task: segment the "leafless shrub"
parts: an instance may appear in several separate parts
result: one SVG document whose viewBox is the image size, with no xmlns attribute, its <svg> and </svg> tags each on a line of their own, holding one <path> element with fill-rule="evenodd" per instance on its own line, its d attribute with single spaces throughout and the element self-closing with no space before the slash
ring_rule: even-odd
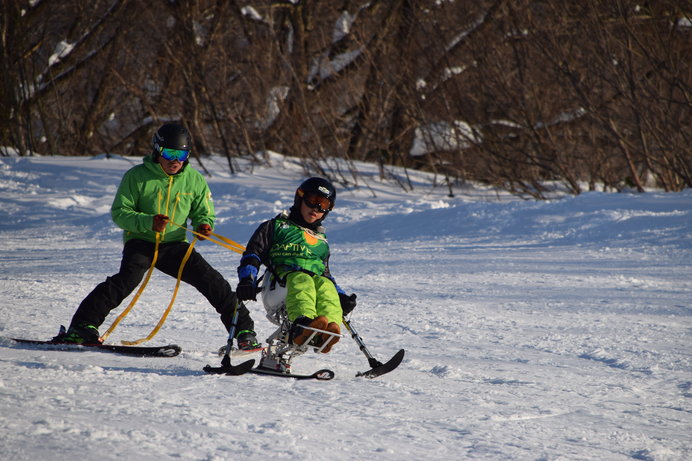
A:
<svg viewBox="0 0 692 461">
<path fill-rule="evenodd" d="M 381 175 L 411 189 L 405 169 L 421 168 L 433 171 L 452 194 L 452 185 L 471 180 L 497 185 L 515 193 L 540 198 L 555 186 L 574 194 L 599 187 L 618 190 L 631 187 L 644 192 L 650 184 L 673 192 L 692 186 L 690 36 L 692 32 L 690 13 L 673 0 L 650 1 L 643 6 L 621 0 L 588 0 L 580 2 L 549 0 L 460 0 L 454 1 L 392 0 L 315 2 L 294 0 L 137 2 L 125 0 L 45 0 L 38 2 L 2 0 L 1 11 L 0 133 L 3 145 L 15 147 L 22 153 L 91 155 L 106 152 L 134 155 L 148 153 L 151 132 L 163 121 L 178 120 L 188 124 L 194 135 L 196 156 L 202 163 L 207 153 L 224 153 L 232 173 L 238 168 L 234 158 L 247 155 L 257 165 L 270 161 L 265 152 L 274 151 L 300 158 L 307 174 L 325 174 L 344 184 L 364 184 L 354 162 L 360 160 L 379 163 Z M 405 166 L 403 178 L 393 174 L 389 165 Z"/>
</svg>

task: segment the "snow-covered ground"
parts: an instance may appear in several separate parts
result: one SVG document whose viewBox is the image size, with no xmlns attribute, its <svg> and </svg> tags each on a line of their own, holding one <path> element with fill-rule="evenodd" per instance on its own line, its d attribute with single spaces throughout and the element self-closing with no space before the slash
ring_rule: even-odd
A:
<svg viewBox="0 0 692 461">
<path fill-rule="evenodd" d="M 326 222 L 333 251 L 331 267 L 341 287 L 358 294 L 359 304 L 350 319 L 374 356 L 383 362 L 403 347 L 407 357 L 396 371 L 371 381 L 354 375 L 369 368 L 366 358 L 350 338 L 344 338 L 329 355 L 305 354 L 293 365 L 298 373 L 330 367 L 337 377 L 327 383 L 251 375 L 235 377 L 206 375 L 201 367 L 220 363 L 215 352 L 227 339 L 215 312 L 193 288 L 183 285 L 167 322 L 151 344 L 178 343 L 184 352 L 176 358 L 138 358 L 95 352 L 63 352 L 17 345 L 9 337 L 51 338 L 60 324 L 67 324 L 83 296 L 119 266 L 122 236 L 109 219 L 109 207 L 123 171 L 142 160 L 136 158 L 4 157 L 0 159 L 0 458 L 10 460 L 58 459 L 199 460 L 273 459 L 692 460 L 692 191 L 677 193 L 617 194 L 591 193 L 544 202 L 524 201 L 478 187 L 459 188 L 450 199 L 444 187 L 433 187 L 427 175 L 410 172 L 415 189 L 407 194 L 393 182 L 379 181 L 373 167 L 367 184 L 339 191 L 336 208 Z M 229 175 L 224 158 L 205 160 L 218 214 L 216 232 L 244 244 L 256 226 L 290 204 L 302 170 L 289 160 L 274 155 L 272 168 L 242 166 L 244 173 Z M 150 332 L 168 303 L 176 281 L 156 272 L 139 302 L 110 337 L 109 342 L 139 338 Z M 235 285 L 238 254 L 205 241 L 196 248 Z M 261 338 L 274 331 L 259 303 L 250 304 Z M 102 333 L 130 299 L 104 322 Z"/>
</svg>

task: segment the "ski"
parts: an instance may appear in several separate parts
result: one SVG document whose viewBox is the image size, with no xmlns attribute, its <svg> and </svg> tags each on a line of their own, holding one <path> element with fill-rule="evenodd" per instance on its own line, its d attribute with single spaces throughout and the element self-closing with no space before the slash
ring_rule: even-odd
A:
<svg viewBox="0 0 692 461">
<path fill-rule="evenodd" d="M 319 370 L 311 374 L 301 374 L 287 373 L 267 368 L 258 367 L 250 370 L 250 373 L 290 378 L 301 380 L 313 379 L 323 381 L 334 379 L 335 374 L 332 370 L 324 369 Z"/>
<path fill-rule="evenodd" d="M 370 360 L 371 369 L 367 371 L 363 372 L 358 372 L 355 377 L 375 378 L 382 375 L 390 372 L 398 367 L 404 358 L 405 350 L 401 349 L 387 362 L 383 364 L 375 359 Z"/>
<path fill-rule="evenodd" d="M 162 346 L 131 346 L 95 343 L 93 344 L 77 344 L 47 340 L 48 341 L 18 338 L 10 338 L 14 341 L 23 344 L 37 345 L 61 351 L 74 351 L 95 350 L 119 354 L 143 357 L 175 357 L 181 353 L 181 347 L 175 344 L 171 344 Z"/>
<path fill-rule="evenodd" d="M 213 374 L 222 374 L 235 376 L 244 374 L 250 371 L 254 365 L 255 359 L 246 361 L 238 365 L 231 365 L 230 360 L 227 355 L 222 362 L 221 367 L 213 367 L 207 364 L 203 369 L 206 373 Z"/>
</svg>

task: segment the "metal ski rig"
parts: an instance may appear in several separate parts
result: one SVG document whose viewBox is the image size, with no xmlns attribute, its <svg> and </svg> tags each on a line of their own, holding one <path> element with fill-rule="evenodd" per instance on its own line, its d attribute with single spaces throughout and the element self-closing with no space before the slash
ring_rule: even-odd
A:
<svg viewBox="0 0 692 461">
<path fill-rule="evenodd" d="M 323 369 L 311 374 L 296 374 L 292 372 L 292 363 L 295 358 L 307 352 L 312 348 L 316 352 L 320 352 L 329 345 L 340 339 L 343 335 L 307 326 L 303 328 L 313 331 L 303 345 L 295 345 L 290 340 L 290 332 L 292 324 L 288 319 L 284 300 L 280 298 L 278 303 L 270 303 L 266 301 L 265 295 L 280 285 L 272 284 L 267 277 L 261 290 L 268 320 L 279 328 L 267 339 L 267 346 L 263 348 L 261 357 L 258 367 L 252 368 L 255 360 L 250 360 L 235 366 L 231 364 L 231 354 L 237 316 L 236 310 L 223 356 L 221 367 L 212 367 L 208 365 L 203 369 L 208 373 L 216 374 L 239 375 L 249 372 L 253 373 L 302 379 L 309 379 L 328 380 L 334 378 L 334 371 Z M 355 329 L 347 319 L 343 319 L 343 323 L 366 357 L 371 368 L 363 372 L 357 372 L 356 377 L 374 378 L 390 372 L 398 367 L 403 360 L 405 353 L 404 349 L 399 350 L 396 354 L 385 363 L 380 362 L 372 355 Z M 321 341 L 325 336 L 329 338 L 325 341 Z"/>
<path fill-rule="evenodd" d="M 312 348 L 317 352 L 321 352 L 325 348 L 334 341 L 343 337 L 343 335 L 306 326 L 302 328 L 313 331 L 302 346 L 293 344 L 289 341 L 290 331 L 290 322 L 284 318 L 279 327 L 267 340 L 267 347 L 263 349 L 259 365 L 256 370 L 267 370 L 277 374 L 281 373 L 289 375 L 292 373 L 291 367 L 293 359 L 303 354 Z M 326 336 L 330 337 L 325 342 L 315 346 L 317 339 Z"/>
</svg>

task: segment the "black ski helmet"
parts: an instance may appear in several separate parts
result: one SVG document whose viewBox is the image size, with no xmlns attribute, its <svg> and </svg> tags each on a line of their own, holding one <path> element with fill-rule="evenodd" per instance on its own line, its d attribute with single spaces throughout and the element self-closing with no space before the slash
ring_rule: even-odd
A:
<svg viewBox="0 0 692 461">
<path fill-rule="evenodd" d="M 303 182 L 296 191 L 294 199 L 294 206 L 298 207 L 303 197 L 308 194 L 315 194 L 327 198 L 331 203 L 330 209 L 325 212 L 325 217 L 335 204 L 336 196 L 336 190 L 332 183 L 324 178 L 316 177 L 311 177 Z"/>
<path fill-rule="evenodd" d="M 189 131 L 182 125 L 174 123 L 167 123 L 160 127 L 154 135 L 152 139 L 153 158 L 157 161 L 161 148 L 169 148 L 183 150 L 191 150 L 192 143 Z"/>
</svg>

